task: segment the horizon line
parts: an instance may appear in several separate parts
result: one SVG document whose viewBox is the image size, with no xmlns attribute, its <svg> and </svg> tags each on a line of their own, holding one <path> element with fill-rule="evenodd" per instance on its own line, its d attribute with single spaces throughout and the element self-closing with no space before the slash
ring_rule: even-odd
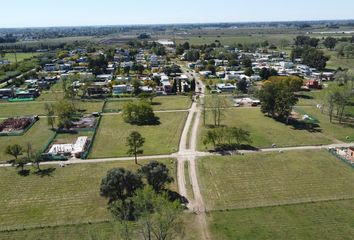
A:
<svg viewBox="0 0 354 240">
<path fill-rule="evenodd" d="M 350 19 L 324 19 L 292 20 L 275 20 L 253 21 L 239 21 L 235 22 L 231 21 L 219 22 L 188 22 L 182 23 L 184 22 L 168 23 L 150 23 L 142 24 L 144 23 L 126 24 L 105 24 L 89 25 L 91 24 L 85 25 L 60 25 L 42 26 L 10 27 L 0 27 L 0 29 L 28 29 L 51 28 L 64 28 L 87 27 L 137 27 L 142 26 L 140 27 L 147 26 L 162 26 L 185 25 L 201 25 L 224 24 L 246 24 L 269 23 L 285 23 L 308 22 L 315 22 L 336 21 L 340 22 L 349 21 L 354 21 L 354 18 Z"/>
</svg>

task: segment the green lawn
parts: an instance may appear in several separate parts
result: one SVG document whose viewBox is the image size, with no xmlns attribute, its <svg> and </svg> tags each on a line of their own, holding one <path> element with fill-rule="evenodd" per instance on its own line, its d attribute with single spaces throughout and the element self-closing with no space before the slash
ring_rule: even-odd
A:
<svg viewBox="0 0 354 240">
<path fill-rule="evenodd" d="M 155 111 L 164 110 L 185 110 L 191 107 L 191 101 L 189 97 L 183 96 L 168 96 L 166 97 L 157 97 L 153 99 L 153 101 L 152 106 Z M 113 100 L 107 102 L 105 107 L 105 111 L 109 112 L 110 111 L 116 112 L 121 111 L 125 103 L 134 99 L 130 98 L 129 99 Z"/>
<path fill-rule="evenodd" d="M 121 232 L 122 226 L 117 222 L 105 222 L 101 223 L 82 224 L 63 226 L 59 226 L 47 228 L 39 228 L 21 231 L 4 232 L 0 232 L 0 239 L 15 239 L 38 240 L 52 240 L 75 239 L 89 239 L 112 240 L 121 240 Z M 184 219 L 185 225 L 184 236 L 177 237 L 176 240 L 200 240 L 198 225 L 195 215 L 188 213 L 184 213 Z M 135 239 L 140 239 L 137 235 Z"/>
<path fill-rule="evenodd" d="M 114 162 L 95 164 L 83 164 L 71 165 L 64 168 L 48 165 L 48 167 L 56 167 L 53 173 L 49 176 L 40 177 L 32 173 L 28 177 L 23 177 L 17 174 L 15 168 L 0 168 L 0 206 L 0 229 L 9 228 L 18 228 L 45 225 L 51 225 L 70 224 L 111 219 L 107 209 L 107 200 L 99 196 L 99 188 L 101 180 L 105 175 L 108 170 L 117 167 L 122 167 L 132 169 L 139 168 L 131 161 Z M 169 168 L 172 176 L 175 178 L 176 174 L 176 165 L 175 161 L 167 160 L 162 160 Z M 174 182 L 169 188 L 176 190 L 178 186 Z M 149 161 L 140 161 L 141 164 L 145 164 Z"/>
<path fill-rule="evenodd" d="M 335 120 L 331 124 L 329 121 L 329 117 L 321 112 L 320 110 L 315 107 L 302 107 L 301 110 L 302 110 L 307 113 L 307 114 L 316 118 L 320 121 L 320 126 L 322 130 L 322 133 L 333 138 L 335 138 L 342 141 L 349 142 L 354 140 L 354 123 L 340 124 Z M 347 140 L 346 137 L 350 137 Z"/>
<path fill-rule="evenodd" d="M 44 108 L 45 102 L 37 101 L 33 101 L 31 102 L 21 102 L 15 103 L 1 102 L 0 105 L 0 117 L 13 117 L 17 116 L 36 115 L 43 115 L 45 114 L 45 110 Z M 79 109 L 80 111 L 85 113 L 100 112 L 102 108 L 103 104 L 103 101 L 91 102 L 76 101 L 75 107 Z M 55 103 L 53 102 L 48 102 L 51 103 Z"/>
<path fill-rule="evenodd" d="M 201 182 L 202 193 L 204 196 L 208 209 L 224 209 L 247 208 L 278 205 L 334 199 L 354 198 L 354 169 L 331 155 L 325 150 L 313 150 L 311 151 L 291 151 L 281 154 L 277 152 L 269 153 L 258 153 L 241 156 L 223 157 L 208 157 L 198 161 L 198 169 Z"/>
<path fill-rule="evenodd" d="M 42 53 L 18 53 L 16 54 L 17 60 L 18 62 L 23 61 L 23 60 L 32 58 L 32 57 L 40 55 Z M 13 63 L 15 63 L 15 54 L 13 53 L 6 53 L 4 59 L 5 59 Z"/>
<path fill-rule="evenodd" d="M 312 203 L 295 205 L 261 208 L 234 210 L 225 212 L 212 212 L 208 220 L 213 239 L 224 240 L 228 239 L 231 240 L 239 239 L 246 240 L 281 240 L 285 239 L 294 240 L 311 240 L 315 239 L 328 240 L 348 240 L 353 239 L 354 229 L 354 200 L 344 200 L 342 201 L 336 201 Z"/>
<path fill-rule="evenodd" d="M 126 139 L 132 131 L 138 131 L 146 140 L 143 148 L 144 150 L 144 155 L 167 154 L 177 152 L 180 138 L 187 115 L 186 111 L 181 113 L 160 113 L 156 115 L 160 118 L 161 125 L 152 126 L 136 126 L 128 124 L 124 122 L 121 115 L 113 115 L 103 116 L 95 139 L 91 153 L 88 157 L 92 158 L 113 157 L 126 156 L 127 148 L 126 143 Z"/>
<path fill-rule="evenodd" d="M 10 160 L 14 157 L 9 156 L 4 153 L 4 149 L 9 145 L 15 144 L 19 144 L 23 146 L 23 148 L 28 141 L 32 144 L 33 149 L 38 150 L 43 150 L 43 149 L 48 142 L 49 140 L 54 134 L 48 127 L 46 119 L 41 118 L 38 122 L 37 122 L 22 136 L 1 136 L 0 139 L 0 161 Z"/>
<path fill-rule="evenodd" d="M 251 145 L 256 147 L 265 148 L 270 148 L 273 143 L 280 147 L 304 145 L 325 144 L 329 144 L 333 141 L 331 140 L 319 132 L 310 132 L 304 129 L 300 130 L 296 129 L 292 126 L 277 121 L 262 114 L 259 108 L 237 108 L 239 109 L 226 110 L 224 118 L 221 123 L 228 126 L 245 128 L 244 129 L 250 132 L 253 143 Z M 198 147 L 201 150 L 206 149 L 202 142 L 202 139 L 209 127 L 202 126 L 199 136 Z M 206 124 L 212 124 L 211 113 L 207 113 Z M 322 120 L 319 127 L 322 128 Z M 210 144 L 207 148 L 213 148 Z"/>
</svg>

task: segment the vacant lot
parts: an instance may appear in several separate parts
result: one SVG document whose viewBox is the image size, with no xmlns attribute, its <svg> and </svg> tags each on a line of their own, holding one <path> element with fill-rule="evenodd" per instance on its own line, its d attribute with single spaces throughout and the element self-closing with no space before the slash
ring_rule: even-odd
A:
<svg viewBox="0 0 354 240">
<path fill-rule="evenodd" d="M 222 124 L 232 127 L 240 127 L 250 132 L 253 143 L 250 145 L 261 148 L 270 148 L 274 144 L 281 147 L 290 146 L 324 144 L 328 144 L 332 142 L 330 138 L 325 136 L 320 132 L 310 132 L 305 129 L 296 129 L 294 126 L 285 124 L 277 121 L 262 114 L 259 108 L 238 108 L 240 109 L 227 110 Z M 202 139 L 208 128 L 202 126 L 199 136 L 200 139 L 198 143 L 199 149 L 203 150 L 205 147 L 202 142 Z M 206 124 L 212 124 L 211 113 L 208 111 Z M 321 120 L 319 130 L 321 130 L 322 124 Z M 207 147 L 211 148 L 211 145 Z"/>
<path fill-rule="evenodd" d="M 105 175 L 108 170 L 117 167 L 122 167 L 132 169 L 139 167 L 131 161 L 122 161 L 116 162 L 96 164 L 85 164 L 71 165 L 64 168 L 58 168 L 54 169 L 50 176 L 46 176 L 42 177 L 32 174 L 26 177 L 19 176 L 14 168 L 0 168 L 0 179 L 1 183 L 0 190 L 0 220 L 0 228 L 18 228 L 43 225 L 64 224 L 80 223 L 84 222 L 111 219 L 106 209 L 107 203 L 106 199 L 99 196 L 99 187 L 101 180 Z M 170 170 L 172 176 L 176 176 L 176 166 L 174 161 L 168 160 L 162 161 L 167 165 Z M 170 189 L 177 190 L 176 184 L 172 184 Z M 141 164 L 145 164 L 149 161 L 141 161 Z"/>
<path fill-rule="evenodd" d="M 212 212 L 209 219 L 210 225 L 210 229 L 214 238 L 219 240 L 234 239 L 265 240 L 263 239 L 280 240 L 286 239 L 293 240 L 297 239 L 306 240 L 318 239 L 329 240 L 348 240 L 352 239 L 354 232 L 354 227 L 353 223 L 354 215 L 354 200 L 336 201 L 312 203 L 285 206 L 235 210 L 224 212 Z"/>
<path fill-rule="evenodd" d="M 321 113 L 321 111 L 315 107 L 302 107 L 301 110 L 305 112 L 307 114 L 316 118 L 320 121 L 320 125 L 322 130 L 322 133 L 332 138 L 335 138 L 339 140 L 347 142 L 354 141 L 354 123 L 347 123 L 339 124 L 335 119 L 332 124 L 331 122 L 330 124 L 328 115 Z"/>
<path fill-rule="evenodd" d="M 282 154 L 278 153 L 256 153 L 243 156 L 223 157 L 209 157 L 198 161 L 198 168 L 201 179 L 202 192 L 205 198 L 208 209 L 223 209 L 246 208 L 264 206 L 269 206 L 334 199 L 354 198 L 354 172 L 353 168 L 337 159 L 324 150 L 311 151 L 296 151 L 286 152 Z"/>
<path fill-rule="evenodd" d="M 189 97 L 183 96 L 169 96 L 167 97 L 157 97 L 153 99 L 152 105 L 153 109 L 157 111 L 162 110 L 181 110 L 188 109 L 191 105 L 191 101 Z M 105 111 L 112 111 L 114 112 L 121 111 L 125 103 L 135 100 L 131 98 L 127 99 L 115 100 L 108 101 L 105 107 Z"/>
<path fill-rule="evenodd" d="M 0 117 L 13 117 L 17 116 L 36 115 L 43 115 L 45 114 L 45 110 L 44 108 L 45 102 L 37 101 L 34 101 L 30 102 L 26 102 L 10 103 L 6 102 L 4 103 L 0 103 Z M 91 102 L 75 101 L 75 107 L 81 112 L 85 113 L 100 112 L 102 108 L 103 104 L 103 101 Z M 56 102 L 54 102 L 50 101 L 52 102 L 47 102 L 53 104 Z"/>
<path fill-rule="evenodd" d="M 37 56 L 41 54 L 39 53 L 18 53 L 16 54 L 17 60 L 18 62 L 23 61 L 25 59 L 29 59 L 35 56 Z M 15 61 L 15 54 L 13 53 L 6 53 L 4 59 L 5 59 L 12 62 L 13 63 L 15 63 L 16 59 Z"/>
<path fill-rule="evenodd" d="M 10 160 L 14 158 L 4 153 L 5 148 L 9 145 L 15 144 L 19 144 L 23 146 L 24 148 L 27 141 L 31 143 L 34 150 L 38 151 L 43 149 L 48 142 L 50 138 L 55 134 L 51 131 L 47 124 L 46 118 L 42 118 L 34 124 L 24 135 L 20 136 L 4 136 L 0 137 L 0 161 Z"/>
<path fill-rule="evenodd" d="M 145 139 L 144 150 L 144 155 L 166 154 L 175 152 L 177 151 L 181 133 L 186 119 L 187 113 L 183 112 L 181 113 L 160 113 L 156 115 L 160 118 L 161 125 L 151 126 L 136 126 L 125 123 L 120 115 L 103 116 L 91 153 L 89 157 L 91 158 L 114 157 L 125 156 L 128 148 L 126 145 L 126 139 L 132 131 L 139 131 Z"/>
</svg>

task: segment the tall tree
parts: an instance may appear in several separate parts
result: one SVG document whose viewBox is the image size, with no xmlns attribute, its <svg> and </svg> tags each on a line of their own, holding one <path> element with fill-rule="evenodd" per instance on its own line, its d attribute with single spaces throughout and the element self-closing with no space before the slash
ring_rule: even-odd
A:
<svg viewBox="0 0 354 240">
<path fill-rule="evenodd" d="M 158 193 L 165 189 L 166 184 L 168 184 L 174 181 L 174 180 L 169 174 L 169 170 L 166 165 L 160 162 L 154 161 L 152 161 L 146 165 L 142 166 L 139 170 L 138 173 L 145 177 L 149 185 Z"/>
<path fill-rule="evenodd" d="M 133 131 L 129 136 L 127 139 L 127 145 L 129 148 L 127 152 L 130 155 L 134 155 L 135 163 L 136 164 L 138 164 L 137 157 L 138 154 L 142 154 L 143 153 L 143 149 L 141 149 L 143 146 L 145 142 L 145 140 L 139 132 Z"/>
<path fill-rule="evenodd" d="M 107 198 L 109 201 L 109 203 L 119 200 L 125 200 L 128 198 L 133 196 L 136 190 L 143 187 L 143 183 L 140 176 L 130 171 L 123 168 L 115 168 L 108 171 L 106 176 L 102 179 L 100 189 L 100 195 Z"/>
</svg>

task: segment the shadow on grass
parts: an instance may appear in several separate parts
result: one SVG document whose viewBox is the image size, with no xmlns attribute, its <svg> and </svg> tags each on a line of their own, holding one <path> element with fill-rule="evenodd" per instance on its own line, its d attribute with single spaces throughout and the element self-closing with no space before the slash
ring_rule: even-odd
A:
<svg viewBox="0 0 354 240">
<path fill-rule="evenodd" d="M 187 204 L 189 203 L 188 199 L 177 192 L 167 189 L 165 190 L 163 191 L 165 191 L 167 195 L 169 200 L 171 201 L 175 201 L 177 200 L 182 204 Z"/>
<path fill-rule="evenodd" d="M 34 174 L 39 176 L 42 177 L 51 177 L 54 172 L 55 172 L 56 168 L 49 168 L 45 169 L 37 170 L 38 171 L 34 172 Z"/>
<path fill-rule="evenodd" d="M 304 94 L 296 94 L 297 97 L 303 99 L 314 99 L 314 97 Z"/>
<path fill-rule="evenodd" d="M 26 169 L 18 171 L 18 174 L 21 176 L 25 177 L 29 175 L 30 174 L 30 170 Z"/>
<path fill-rule="evenodd" d="M 160 106 L 162 104 L 159 102 L 152 102 L 151 105 L 154 106 Z"/>
</svg>

